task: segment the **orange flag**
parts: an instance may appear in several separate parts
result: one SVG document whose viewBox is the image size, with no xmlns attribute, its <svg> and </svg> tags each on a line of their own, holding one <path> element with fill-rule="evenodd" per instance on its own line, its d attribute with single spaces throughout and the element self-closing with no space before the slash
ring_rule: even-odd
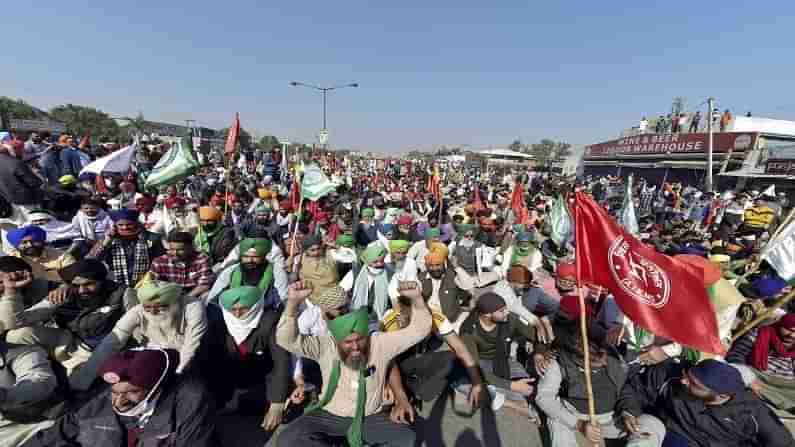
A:
<svg viewBox="0 0 795 447">
<path fill-rule="evenodd" d="M 238 144 L 240 133 L 240 126 L 239 113 L 236 113 L 235 119 L 231 127 L 230 127 L 225 146 L 225 154 L 229 155 L 235 153 Z"/>
</svg>

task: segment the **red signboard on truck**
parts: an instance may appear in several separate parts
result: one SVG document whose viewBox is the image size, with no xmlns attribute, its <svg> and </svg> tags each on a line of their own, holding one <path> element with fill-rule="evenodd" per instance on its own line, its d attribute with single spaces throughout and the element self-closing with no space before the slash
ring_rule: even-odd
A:
<svg viewBox="0 0 795 447">
<path fill-rule="evenodd" d="M 685 133 L 683 134 L 649 134 L 627 137 L 602 143 L 586 146 L 585 157 L 608 157 L 618 155 L 633 155 L 679 153 L 707 153 L 708 141 L 708 133 Z M 756 143 L 758 133 L 731 132 L 713 133 L 713 152 L 743 151 L 752 149 Z"/>
</svg>

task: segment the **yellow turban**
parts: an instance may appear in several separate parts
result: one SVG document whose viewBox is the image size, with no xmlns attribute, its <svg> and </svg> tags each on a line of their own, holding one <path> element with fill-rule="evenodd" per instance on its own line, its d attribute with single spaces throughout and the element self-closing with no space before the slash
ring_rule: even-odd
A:
<svg viewBox="0 0 795 447">
<path fill-rule="evenodd" d="M 428 254 L 426 255 L 425 259 L 426 265 L 437 265 L 444 264 L 447 260 L 449 253 L 447 246 L 441 243 L 433 243 Z"/>
<path fill-rule="evenodd" d="M 201 220 L 207 220 L 220 221 L 223 216 L 222 212 L 218 208 L 212 207 L 207 206 L 205 207 L 199 207 L 199 216 Z"/>
</svg>

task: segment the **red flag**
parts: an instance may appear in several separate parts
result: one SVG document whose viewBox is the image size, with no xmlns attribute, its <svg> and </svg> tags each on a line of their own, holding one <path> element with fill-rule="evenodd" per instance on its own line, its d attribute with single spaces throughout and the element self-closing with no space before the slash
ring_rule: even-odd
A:
<svg viewBox="0 0 795 447">
<path fill-rule="evenodd" d="M 298 181 L 298 175 L 297 171 L 294 177 L 292 186 L 289 192 L 287 200 L 291 205 L 293 211 L 297 213 L 301 211 L 299 208 L 300 206 L 300 185 Z"/>
<path fill-rule="evenodd" d="M 479 184 L 476 183 L 473 192 L 473 196 L 472 203 L 475 207 L 476 210 L 480 210 L 484 208 L 480 195 L 480 188 Z"/>
<path fill-rule="evenodd" d="M 622 311 L 639 326 L 657 335 L 706 352 L 721 354 L 726 352 L 719 338 L 716 315 L 704 285 L 704 270 L 696 265 L 663 255 L 632 237 L 594 201 L 582 192 L 577 192 L 576 197 L 575 212 L 577 276 L 578 284 L 591 283 L 604 287 L 612 293 Z"/>
<path fill-rule="evenodd" d="M 511 197 L 511 208 L 515 215 L 515 224 L 526 224 L 529 220 L 529 211 L 526 206 L 522 184 L 520 182 L 516 182 Z"/>
<path fill-rule="evenodd" d="M 437 200 L 440 200 L 442 195 L 441 191 L 440 182 L 440 177 L 439 173 L 438 168 L 434 167 L 433 174 L 429 178 L 427 189 Z"/>
<path fill-rule="evenodd" d="M 240 130 L 240 126 L 239 113 L 236 113 L 235 119 L 232 125 L 229 130 L 225 146 L 225 154 L 229 155 L 235 153 L 237 146 L 239 138 Z"/>
<path fill-rule="evenodd" d="M 90 145 L 90 137 L 89 135 L 85 135 L 81 140 L 78 147 L 80 149 L 85 149 L 89 147 Z"/>
</svg>

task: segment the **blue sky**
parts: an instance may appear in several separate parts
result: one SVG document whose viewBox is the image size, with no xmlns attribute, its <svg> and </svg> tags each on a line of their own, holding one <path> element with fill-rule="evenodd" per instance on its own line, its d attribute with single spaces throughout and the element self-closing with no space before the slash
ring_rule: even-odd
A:
<svg viewBox="0 0 795 447">
<path fill-rule="evenodd" d="M 0 30 L 6 50 L 0 76 L 0 95 L 19 97 L 45 109 L 66 102 L 95 106 L 114 115 L 132 115 L 141 110 L 148 119 L 181 123 L 190 118 L 207 127 L 226 127 L 239 110 L 243 126 L 255 132 L 311 143 L 321 125 L 320 94 L 287 85 L 292 79 L 319 84 L 360 83 L 362 87 L 329 94 L 328 122 L 333 146 L 389 152 L 446 145 L 507 145 L 516 137 L 530 143 L 546 137 L 584 144 L 605 140 L 636 124 L 641 115 L 651 116 L 669 110 L 673 96 L 684 96 L 693 108 L 710 95 L 717 97 L 719 107 L 776 118 L 795 119 L 794 1 L 769 3 L 693 1 L 687 3 L 623 2 L 414 1 L 386 2 L 147 1 L 120 2 L 36 0 L 3 2 Z"/>
</svg>

